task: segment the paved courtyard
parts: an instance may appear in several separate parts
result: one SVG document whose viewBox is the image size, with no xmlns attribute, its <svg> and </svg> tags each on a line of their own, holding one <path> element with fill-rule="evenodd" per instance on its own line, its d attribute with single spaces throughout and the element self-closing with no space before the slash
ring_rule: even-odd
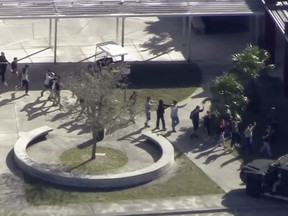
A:
<svg viewBox="0 0 288 216">
<path fill-rule="evenodd" d="M 15 210 L 24 208 L 28 215 L 117 215 L 135 215 L 141 212 L 153 213 L 184 210 L 189 211 L 208 209 L 245 207 L 249 206 L 275 205 L 275 203 L 264 200 L 257 201 L 246 197 L 238 176 L 240 162 L 222 151 L 213 151 L 213 144 L 205 147 L 206 151 L 201 150 L 202 141 L 191 142 L 188 135 L 183 136 L 191 124 L 190 120 L 186 119 L 191 109 L 201 102 L 206 95 L 204 89 L 208 81 L 229 66 L 231 54 L 238 52 L 244 48 L 249 40 L 250 35 L 246 33 L 231 35 L 192 35 L 191 60 L 197 63 L 203 71 L 204 77 L 203 86 L 196 91 L 192 96 L 184 101 L 188 104 L 180 114 L 183 120 L 180 125 L 183 129 L 179 133 L 171 134 L 168 139 L 184 153 L 227 193 L 226 195 L 200 196 L 173 198 L 158 200 L 147 200 L 127 201 L 111 203 L 95 203 L 61 206 L 29 206 L 25 199 L 23 185 L 22 172 L 14 165 L 12 150 L 14 144 L 21 134 L 44 124 L 55 129 L 50 138 L 57 138 L 41 146 L 39 150 L 35 147 L 29 151 L 36 160 L 49 161 L 57 160 L 58 153 L 68 147 L 66 143 L 71 143 L 75 145 L 88 139 L 90 135 L 81 132 L 81 128 L 58 127 L 65 124 L 62 119 L 54 120 L 60 111 L 54 107 L 50 107 L 42 98 L 38 98 L 42 85 L 44 75 L 48 68 L 52 68 L 56 71 L 60 71 L 62 67 L 67 67 L 67 62 L 92 61 L 95 53 L 95 44 L 101 42 L 109 40 L 115 40 L 115 19 L 79 19 L 63 20 L 59 21 L 57 65 L 53 65 L 53 48 L 48 48 L 49 40 L 49 20 L 5 20 L 0 23 L 1 29 L 6 35 L 0 39 L 1 51 L 5 51 L 7 59 L 11 60 L 15 56 L 21 59 L 20 64 L 29 64 L 32 90 L 29 96 L 24 97 L 21 91 L 14 94 L 14 89 L 17 79 L 9 74 L 7 78 L 9 87 L 1 85 L 0 116 L 1 120 L 0 129 L 1 156 L 0 167 L 1 197 L 0 206 L 3 208 L 9 205 Z M 186 42 L 182 34 L 181 19 L 133 18 L 126 20 L 125 47 L 129 53 L 126 60 L 133 61 L 183 61 L 187 51 Z M 127 137 L 136 129 L 130 126 L 126 131 Z M 122 131 L 118 132 L 109 140 L 121 135 Z M 137 139 L 138 134 L 131 135 L 131 139 Z M 40 153 L 52 151 L 51 155 Z M 58 147 L 60 142 L 65 144 Z M 69 95 L 69 91 L 63 93 Z M 138 118 L 141 125 L 141 117 Z"/>
</svg>

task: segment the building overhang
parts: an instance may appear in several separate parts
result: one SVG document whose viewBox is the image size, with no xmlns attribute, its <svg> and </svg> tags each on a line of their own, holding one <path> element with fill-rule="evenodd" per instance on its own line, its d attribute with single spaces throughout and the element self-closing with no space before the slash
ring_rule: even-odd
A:
<svg viewBox="0 0 288 216">
<path fill-rule="evenodd" d="M 276 0 L 262 0 L 262 1 L 266 7 L 266 10 L 269 12 L 276 24 L 282 32 L 284 35 L 285 33 L 286 39 L 288 36 L 288 1 Z"/>
<path fill-rule="evenodd" d="M 264 14 L 264 7 L 260 0 L 178 0 L 2 0 L 0 4 L 0 19 L 32 19 L 55 18 L 72 18 L 107 17 L 130 17 L 167 16 L 171 17 L 176 16 L 231 16 L 243 15 Z"/>
</svg>

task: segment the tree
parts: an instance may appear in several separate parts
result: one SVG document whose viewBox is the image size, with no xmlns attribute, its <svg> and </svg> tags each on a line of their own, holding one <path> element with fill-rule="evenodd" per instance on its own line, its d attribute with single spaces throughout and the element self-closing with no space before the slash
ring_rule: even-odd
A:
<svg viewBox="0 0 288 216">
<path fill-rule="evenodd" d="M 235 65 L 233 69 L 229 72 L 236 74 L 239 80 L 245 88 L 245 93 L 249 100 L 249 106 L 252 110 L 256 112 L 261 109 L 261 99 L 259 94 L 258 79 L 263 73 L 268 70 L 265 69 L 273 69 L 275 66 L 267 63 L 270 57 L 270 55 L 267 50 L 261 49 L 256 46 L 249 44 L 243 51 L 237 54 L 232 55 L 232 59 Z"/>
<path fill-rule="evenodd" d="M 238 82 L 237 78 L 234 74 L 230 74 L 226 73 L 221 76 L 216 77 L 215 79 L 211 81 L 209 86 L 212 97 L 211 101 L 213 109 L 217 110 L 221 113 L 224 107 L 224 105 L 228 105 L 231 109 L 232 113 L 237 114 L 238 112 L 239 111 L 244 109 L 248 101 L 247 98 L 244 93 L 244 89 L 242 85 Z"/>
<path fill-rule="evenodd" d="M 244 110 L 249 103 L 249 107 L 255 111 L 258 111 L 261 107 L 261 101 L 258 90 L 257 85 L 257 81 L 261 74 L 268 68 L 273 68 L 273 65 L 268 65 L 267 62 L 270 56 L 266 50 L 253 46 L 249 44 L 242 52 L 232 55 L 232 59 L 235 65 L 227 72 L 211 81 L 210 86 L 210 90 L 212 97 L 210 100 L 213 108 L 221 112 L 224 106 L 225 105 L 229 105 L 232 113 L 237 114 L 239 112 Z"/>
<path fill-rule="evenodd" d="M 234 63 L 235 67 L 233 71 L 237 73 L 237 76 L 239 76 L 239 78 L 246 79 L 256 79 L 260 76 L 264 69 L 268 67 L 272 67 L 273 69 L 273 65 L 268 65 L 267 63 L 268 59 L 269 61 L 270 55 L 267 50 L 261 49 L 256 46 L 252 46 L 250 43 L 242 52 L 232 55 L 232 59 Z"/>
<path fill-rule="evenodd" d="M 77 115 L 77 118 L 84 115 L 84 120 L 89 129 L 92 134 L 92 139 L 93 141 L 92 146 L 91 159 L 95 159 L 97 142 L 101 141 L 104 137 L 104 130 L 109 129 L 118 125 L 123 124 L 123 122 L 127 122 L 125 117 L 127 112 L 125 103 L 121 98 L 117 90 L 121 76 L 121 72 L 128 66 L 124 63 L 119 63 L 115 64 L 111 64 L 102 68 L 101 71 L 94 73 L 83 71 L 77 73 L 63 74 L 63 84 L 67 89 L 72 91 L 77 97 L 76 107 L 73 107 L 73 112 L 68 112 L 73 115 Z M 66 107 L 70 108 L 68 103 Z"/>
</svg>

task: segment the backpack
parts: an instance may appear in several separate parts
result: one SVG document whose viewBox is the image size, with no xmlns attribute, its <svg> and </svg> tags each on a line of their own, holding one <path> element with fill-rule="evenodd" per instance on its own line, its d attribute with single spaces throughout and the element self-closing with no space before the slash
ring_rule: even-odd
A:
<svg viewBox="0 0 288 216">
<path fill-rule="evenodd" d="M 191 111 L 189 118 L 192 120 L 194 116 L 194 111 L 195 110 Z"/>
</svg>

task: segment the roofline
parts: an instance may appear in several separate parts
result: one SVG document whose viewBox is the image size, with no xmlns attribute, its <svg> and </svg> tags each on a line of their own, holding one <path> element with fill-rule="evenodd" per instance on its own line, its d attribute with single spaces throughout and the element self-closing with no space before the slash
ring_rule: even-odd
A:
<svg viewBox="0 0 288 216">
<path fill-rule="evenodd" d="M 214 13 L 156 13 L 134 14 L 97 14 L 90 15 L 92 14 L 80 15 L 50 15 L 28 16 L 1 16 L 0 14 L 0 19 L 4 20 L 19 19 L 61 19 L 68 18 L 66 19 L 81 18 L 117 18 L 148 17 L 187 17 L 191 16 L 193 17 L 210 16 L 208 17 L 215 16 L 249 16 L 260 15 L 264 15 L 264 12 L 256 11 L 258 12 L 228 12 L 222 13 L 224 12 Z"/>
</svg>

